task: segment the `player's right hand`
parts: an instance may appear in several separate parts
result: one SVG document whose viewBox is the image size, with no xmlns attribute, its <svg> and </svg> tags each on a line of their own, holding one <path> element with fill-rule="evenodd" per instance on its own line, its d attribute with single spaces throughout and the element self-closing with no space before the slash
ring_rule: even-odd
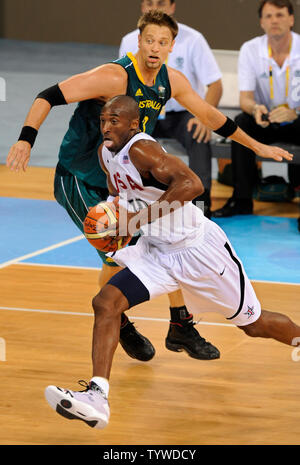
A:
<svg viewBox="0 0 300 465">
<path fill-rule="evenodd" d="M 31 151 L 31 146 L 28 142 L 20 140 L 12 146 L 8 154 L 6 162 L 6 166 L 13 171 L 18 171 L 22 169 L 25 171 L 29 162 Z"/>
</svg>

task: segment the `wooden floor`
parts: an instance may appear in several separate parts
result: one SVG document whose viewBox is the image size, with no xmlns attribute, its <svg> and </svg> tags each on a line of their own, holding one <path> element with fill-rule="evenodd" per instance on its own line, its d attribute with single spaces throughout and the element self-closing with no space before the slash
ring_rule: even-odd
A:
<svg viewBox="0 0 300 465">
<path fill-rule="evenodd" d="M 98 290 L 97 285 L 98 272 L 93 270 L 17 265 L 12 265 L 0 270 L 0 337 L 6 341 L 6 361 L 0 361 L 1 378 L 0 389 L 0 444 L 22 444 L 139 445 L 280 444 L 300 444 L 299 403 L 300 363 L 292 360 L 292 348 L 270 340 L 251 339 L 216 314 L 193 315 L 201 321 L 197 327 L 201 334 L 217 346 L 221 352 L 221 359 L 216 361 L 197 361 L 182 353 L 178 354 L 165 350 L 164 341 L 168 327 L 168 301 L 166 296 L 148 302 L 129 312 L 138 329 L 150 338 L 156 348 L 156 357 L 148 363 L 137 362 L 127 356 L 119 346 L 116 353 L 110 383 L 111 422 L 103 431 L 94 430 L 80 422 L 66 420 L 55 413 L 44 399 L 44 388 L 50 383 L 77 390 L 77 380 L 91 378 L 91 335 L 93 322 L 91 299 Z M 31 168 L 26 175 L 10 173 L 0 166 L 0 196 L 9 196 L 52 199 L 52 185 L 53 170 L 42 168 Z M 262 283 L 252 283 L 264 308 L 285 313 L 300 324 L 299 306 L 300 286 Z M 276 214 L 299 216 L 296 204 L 265 205 L 255 204 L 255 213 Z M 230 188 L 213 184 L 213 209 L 221 205 L 230 193 Z"/>
</svg>

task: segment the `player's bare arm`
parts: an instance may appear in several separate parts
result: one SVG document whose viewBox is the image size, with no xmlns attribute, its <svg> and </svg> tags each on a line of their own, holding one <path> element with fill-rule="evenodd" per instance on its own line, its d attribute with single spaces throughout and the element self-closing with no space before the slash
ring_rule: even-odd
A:
<svg viewBox="0 0 300 465">
<path fill-rule="evenodd" d="M 157 181 L 169 187 L 155 203 L 144 209 L 142 215 L 139 211 L 139 216 L 140 222 L 139 227 L 162 216 L 164 214 L 162 209 L 157 208 L 162 201 L 170 203 L 176 202 L 180 208 L 185 202 L 193 200 L 197 196 L 202 194 L 204 190 L 201 180 L 190 168 L 178 158 L 165 152 L 157 142 L 146 140 L 140 140 L 131 146 L 129 153 L 131 161 L 143 178 L 148 178 L 152 175 Z M 137 215 L 136 213 L 128 215 L 129 217 Z M 155 218 L 154 212 L 158 215 Z"/>
<path fill-rule="evenodd" d="M 67 103 L 77 102 L 89 99 L 98 99 L 105 102 L 116 95 L 121 95 L 126 93 L 127 83 L 127 74 L 123 67 L 119 65 L 111 63 L 112 64 L 105 64 L 91 70 L 71 77 L 66 80 L 58 84 L 65 98 Z"/>
<path fill-rule="evenodd" d="M 106 64 L 86 72 L 71 77 L 59 83 L 55 90 L 54 87 L 41 93 L 42 97 L 36 98 L 25 119 L 24 126 L 29 133 L 34 138 L 41 125 L 47 117 L 53 105 L 48 100 L 60 101 L 56 104 L 66 104 L 91 99 L 97 99 L 105 102 L 115 95 L 126 94 L 127 82 L 127 73 L 122 67 L 116 64 Z M 7 166 L 13 170 L 18 171 L 21 169 L 26 170 L 30 158 L 30 154 L 34 139 L 32 144 L 26 140 L 20 140 L 12 146 L 7 157 Z"/>
<path fill-rule="evenodd" d="M 198 143 L 202 142 L 206 143 L 210 141 L 211 137 L 211 130 L 202 123 L 199 119 L 195 117 L 191 117 L 187 124 L 187 129 L 190 133 L 191 130 L 193 134 L 193 139 L 196 139 Z M 207 87 L 207 91 L 205 97 L 205 101 L 214 106 L 217 107 L 221 98 L 223 90 L 222 83 L 221 79 L 211 83 Z"/>
<path fill-rule="evenodd" d="M 168 66 L 169 78 L 172 90 L 172 96 L 191 113 L 201 120 L 204 124 L 214 131 L 218 133 L 227 122 L 228 120 L 221 112 L 203 100 L 192 88 L 189 82 L 182 73 L 169 67 Z M 260 143 L 246 134 L 246 133 L 238 127 L 234 132 L 227 136 L 233 140 L 247 147 L 252 150 L 258 155 L 264 158 L 271 158 L 277 161 L 281 161 L 285 159 L 289 161 L 293 159 L 293 155 L 286 151 L 278 147 L 270 146 Z"/>
</svg>

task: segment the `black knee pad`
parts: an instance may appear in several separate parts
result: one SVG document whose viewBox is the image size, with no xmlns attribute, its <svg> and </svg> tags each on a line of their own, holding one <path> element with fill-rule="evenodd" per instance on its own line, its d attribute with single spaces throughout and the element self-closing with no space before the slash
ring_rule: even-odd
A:
<svg viewBox="0 0 300 465">
<path fill-rule="evenodd" d="M 106 284 L 110 284 L 116 287 L 124 294 L 127 299 L 129 304 L 129 308 L 133 307 L 145 301 L 150 300 L 150 295 L 148 290 L 138 277 L 134 274 L 127 268 L 126 268 L 115 274 Z"/>
</svg>

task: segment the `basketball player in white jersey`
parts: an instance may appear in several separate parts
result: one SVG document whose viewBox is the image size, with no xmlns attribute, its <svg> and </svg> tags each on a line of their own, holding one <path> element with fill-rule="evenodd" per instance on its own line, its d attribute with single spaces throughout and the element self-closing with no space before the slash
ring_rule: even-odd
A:
<svg viewBox="0 0 300 465">
<path fill-rule="evenodd" d="M 45 391 L 46 398 L 53 409 L 68 419 L 80 419 L 92 427 L 100 429 L 107 425 L 110 413 L 108 404 L 109 378 L 114 353 L 118 345 L 121 313 L 145 301 L 181 288 L 187 307 L 191 311 L 196 308 L 219 313 L 250 336 L 272 338 L 289 345 L 294 345 L 294 338 L 300 338 L 300 328 L 285 315 L 262 310 L 254 291 L 241 263 L 227 237 L 220 227 L 205 217 L 200 209 L 192 204 L 192 200 L 204 191 L 200 178 L 178 158 L 166 153 L 152 137 L 139 131 L 139 110 L 136 102 L 129 96 L 117 96 L 105 104 L 101 116 L 101 131 L 103 135 L 103 143 L 98 150 L 100 162 L 108 178 L 108 186 L 111 194 L 119 196 L 120 214 L 127 217 L 125 236 L 133 233 L 133 224 L 143 233 L 135 245 L 126 247 L 114 253 L 113 258 L 124 269 L 112 277 L 92 301 L 95 314 L 92 351 L 93 377 L 84 391 L 73 391 L 49 385 Z M 170 213 L 164 207 L 171 204 L 176 209 Z M 116 232 L 117 240 L 120 235 L 120 225 Z"/>
</svg>

